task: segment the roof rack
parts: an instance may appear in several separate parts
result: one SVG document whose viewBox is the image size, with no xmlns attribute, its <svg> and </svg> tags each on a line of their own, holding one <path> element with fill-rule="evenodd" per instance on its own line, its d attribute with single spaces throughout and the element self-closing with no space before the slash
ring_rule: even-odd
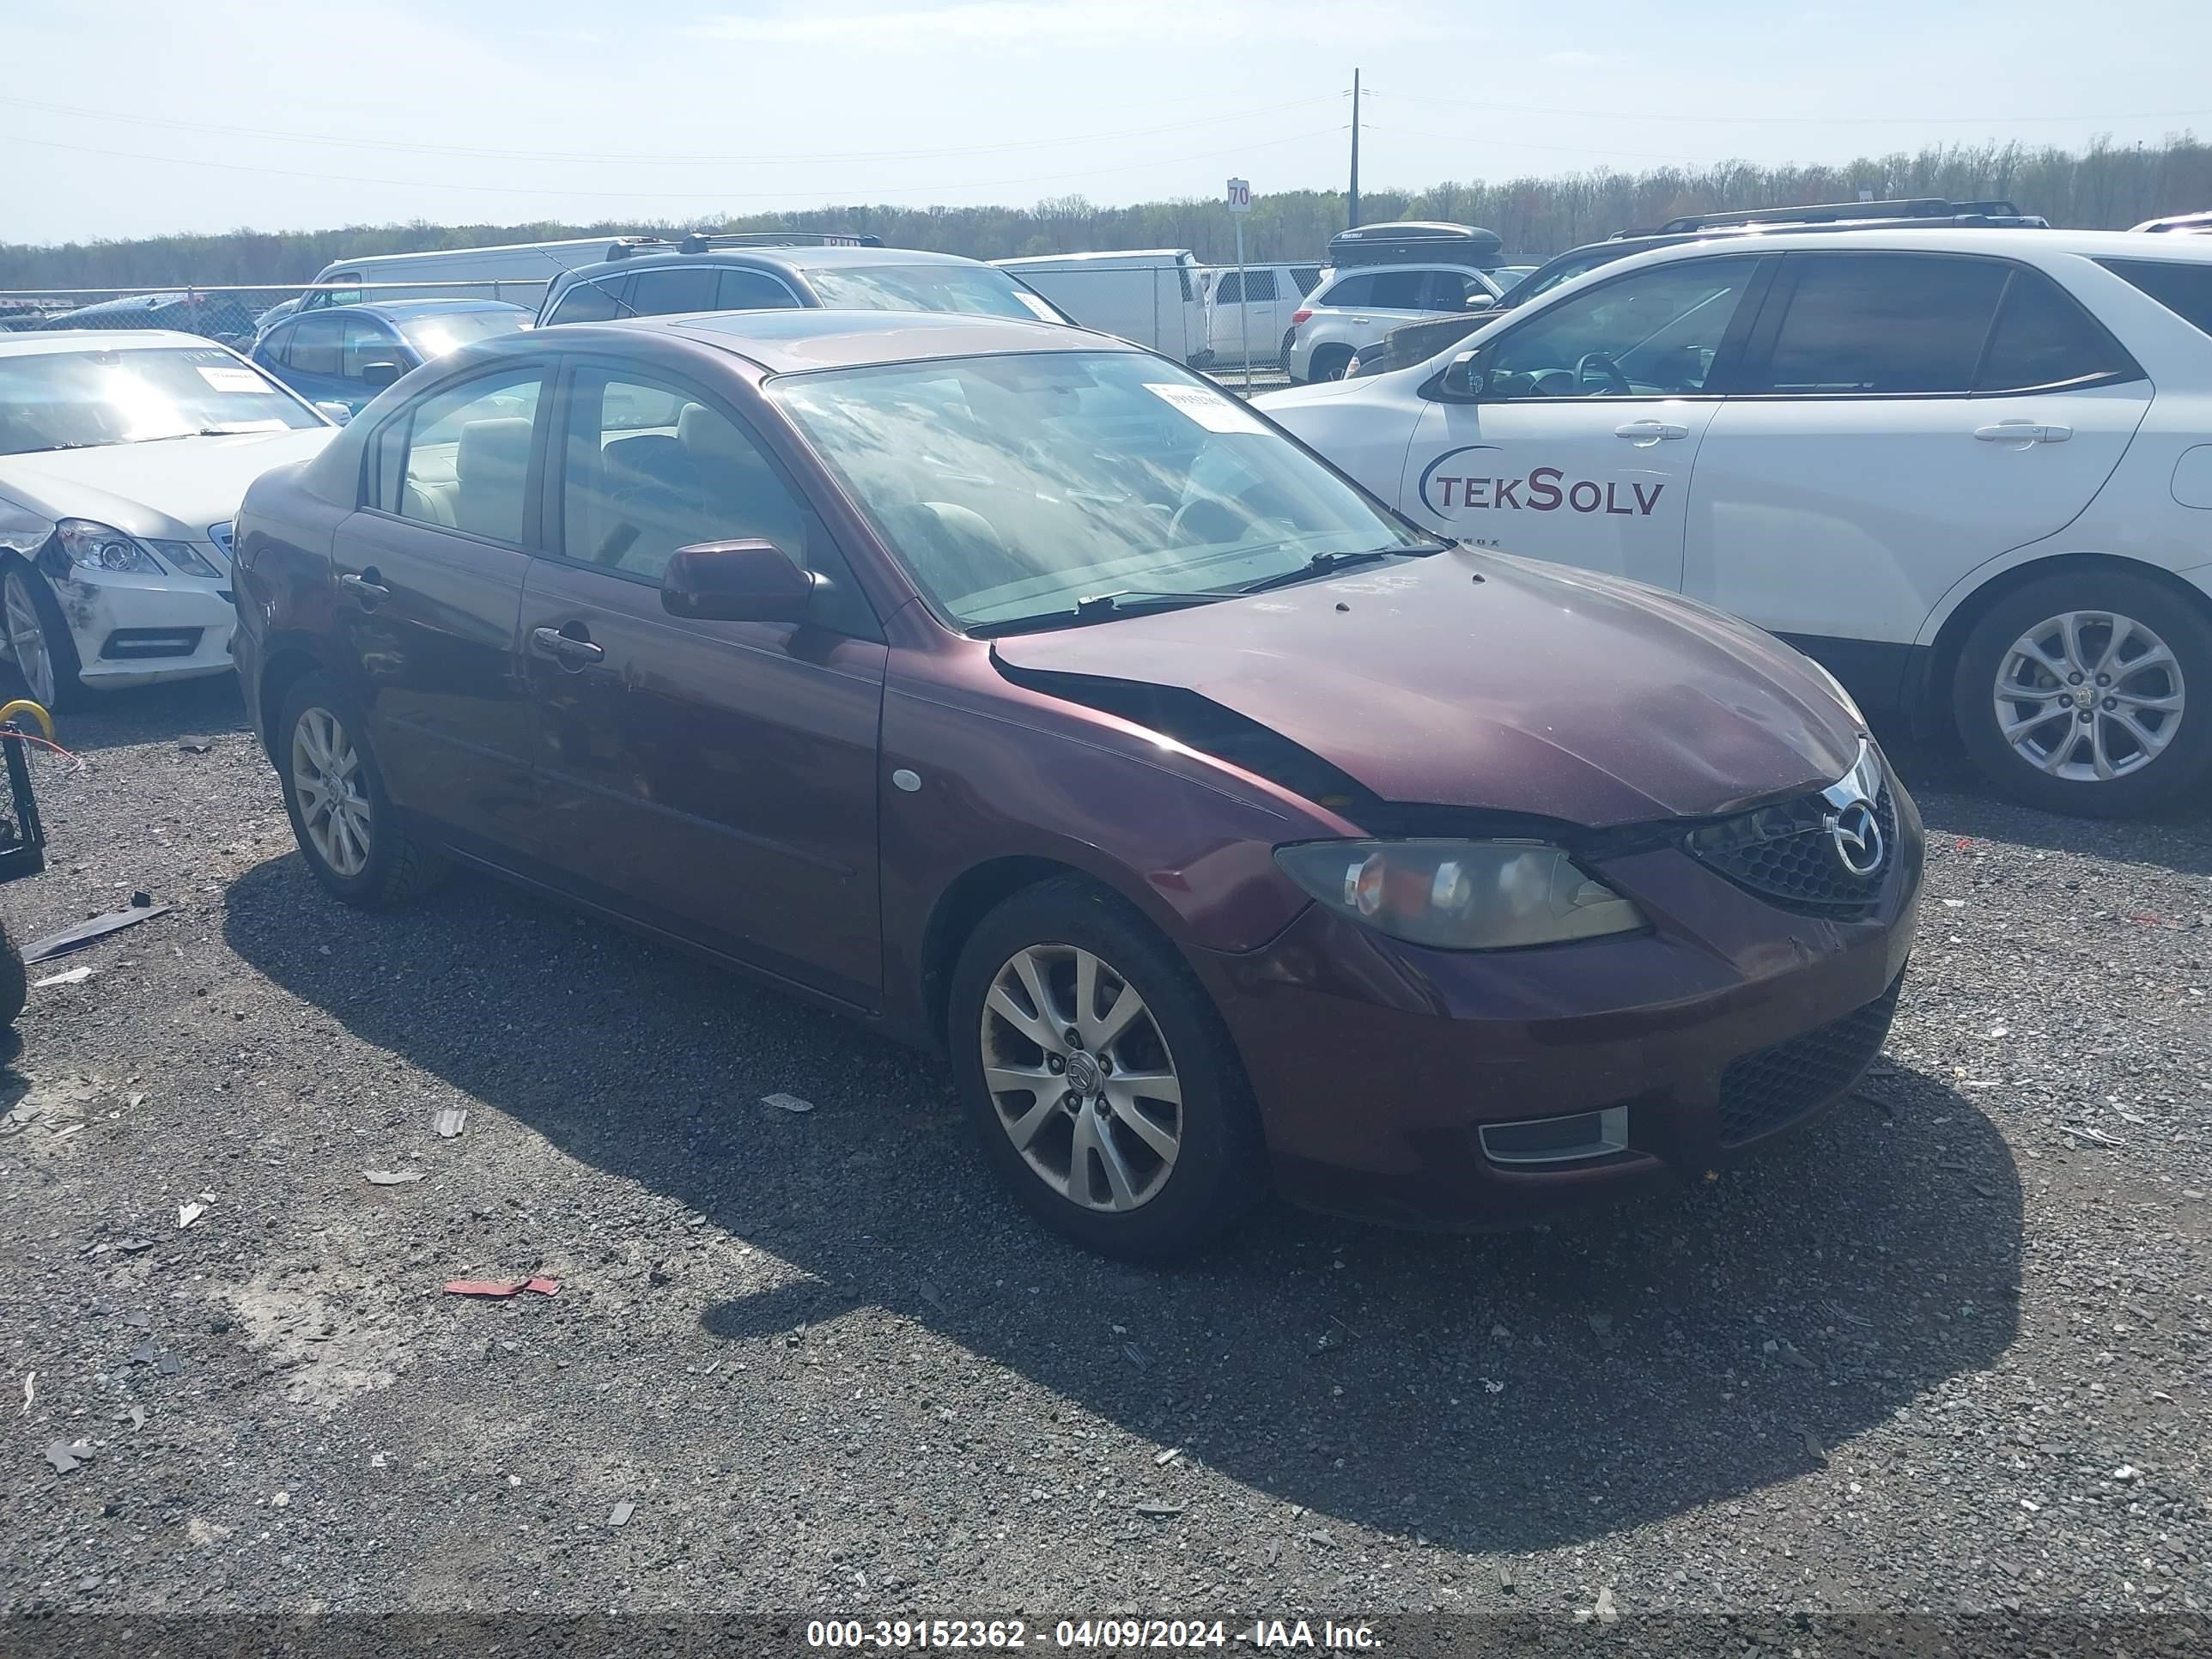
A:
<svg viewBox="0 0 2212 1659">
<path fill-rule="evenodd" d="M 2010 200 L 1993 199 L 1960 203 L 1941 198 L 1904 198 L 1720 211 L 1677 216 L 1666 221 L 1655 231 L 1627 234 L 1671 234 L 1708 228 L 1754 225 L 1818 225 L 1877 219 L 1893 221 L 1927 220 L 2048 228 L 2043 216 L 2025 214 Z"/>
<path fill-rule="evenodd" d="M 765 233 L 690 234 L 684 237 L 679 246 L 683 253 L 696 253 L 713 248 L 798 246 L 838 246 L 878 247 L 884 245 L 878 236 L 841 233 L 769 232 Z"/>
</svg>

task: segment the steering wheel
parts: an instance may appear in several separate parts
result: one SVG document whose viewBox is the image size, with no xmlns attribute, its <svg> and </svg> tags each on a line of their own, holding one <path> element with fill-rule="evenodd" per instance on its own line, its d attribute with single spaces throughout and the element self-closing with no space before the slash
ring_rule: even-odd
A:
<svg viewBox="0 0 2212 1659">
<path fill-rule="evenodd" d="M 1594 377 L 1602 380 L 1606 390 L 1618 395 L 1633 395 L 1633 389 L 1610 356 L 1607 353 L 1593 351 L 1584 355 L 1577 362 L 1575 380 L 1577 389 L 1588 386 Z"/>
<path fill-rule="evenodd" d="M 1228 500 L 1215 495 L 1200 495 L 1186 502 L 1174 513 L 1169 525 L 1169 537 L 1172 544 L 1182 545 L 1234 540 L 1259 527 L 1259 521 Z"/>
</svg>

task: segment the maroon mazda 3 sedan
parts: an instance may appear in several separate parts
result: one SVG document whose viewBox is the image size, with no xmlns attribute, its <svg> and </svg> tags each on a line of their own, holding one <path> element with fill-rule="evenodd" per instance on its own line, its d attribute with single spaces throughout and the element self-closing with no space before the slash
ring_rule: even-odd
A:
<svg viewBox="0 0 2212 1659">
<path fill-rule="evenodd" d="M 662 319 L 524 333 L 461 351 L 391 386 L 317 459 L 258 482 L 237 521 L 238 668 L 309 867 L 338 899 L 368 906 L 412 898 L 455 860 L 528 884 L 946 1053 L 990 1160 L 1039 1218 L 1099 1250 L 1164 1258 L 1218 1233 L 1272 1187 L 1307 1205 L 1427 1225 L 1486 1225 L 1705 1173 L 1814 1116 L 1844 1093 L 1884 1041 L 1913 936 L 1923 845 L 1917 814 L 1840 688 L 1793 649 L 1697 604 L 1630 583 L 1435 542 L 1261 417 L 1177 365 L 1069 327 L 981 318 L 807 311 Z"/>
</svg>

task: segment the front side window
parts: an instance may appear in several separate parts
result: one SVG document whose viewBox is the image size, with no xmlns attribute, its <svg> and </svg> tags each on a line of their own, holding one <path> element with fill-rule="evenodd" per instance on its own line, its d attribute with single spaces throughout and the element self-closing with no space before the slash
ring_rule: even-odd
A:
<svg viewBox="0 0 2212 1659">
<path fill-rule="evenodd" d="M 1022 297 L 1018 286 L 1001 272 L 985 267 L 926 264 L 913 266 L 836 266 L 808 270 L 805 278 L 826 307 L 836 309 L 903 310 L 968 313 L 1033 319 L 1035 313 Z"/>
<path fill-rule="evenodd" d="M 2062 386 L 2124 374 L 2134 368 L 2123 349 L 2046 276 L 2021 268 L 2013 271 L 1974 386 L 1977 392 L 1988 392 Z"/>
<path fill-rule="evenodd" d="M 1792 255 L 1784 276 L 1795 283 L 1763 373 L 1747 390 L 1814 396 L 1917 393 L 1966 395 L 1973 387 L 1976 368 L 2008 273 L 2000 262 L 1933 255 L 1874 253 Z"/>
<path fill-rule="evenodd" d="M 549 324 L 607 321 L 629 313 L 619 290 L 629 280 L 624 273 L 578 282 L 562 292 L 548 319 Z"/>
<path fill-rule="evenodd" d="M 570 560 L 656 585 L 677 549 L 702 543 L 747 539 L 769 540 L 801 564 L 805 562 L 809 514 L 777 474 L 755 440 L 726 414 L 674 387 L 608 371 L 580 373 L 570 398 L 562 480 L 562 551 Z"/>
<path fill-rule="evenodd" d="M 1233 270 L 1223 274 L 1218 280 L 1214 291 L 1214 299 L 1218 304 L 1241 304 L 1243 297 L 1239 273 Z"/>
<path fill-rule="evenodd" d="M 1481 393 L 1486 398 L 1645 397 L 1702 392 L 1728 329 L 1758 266 L 1756 258 L 1691 260 L 1640 271 L 1558 302 L 1490 343 L 1477 360 L 1486 374 Z"/>
<path fill-rule="evenodd" d="M 333 377 L 343 374 L 345 319 L 335 313 L 304 317 L 295 328 L 286 358 L 290 368 L 299 373 Z"/>
<path fill-rule="evenodd" d="M 640 270 L 634 276 L 627 314 L 660 315 L 715 310 L 717 280 L 720 273 L 713 266 L 691 265 Z"/>
<path fill-rule="evenodd" d="M 1428 288 L 1424 299 L 1423 308 L 1443 312 L 1464 311 L 1470 298 L 1478 295 L 1490 297 L 1492 290 L 1478 278 L 1463 273 L 1437 271 L 1430 274 Z"/>
<path fill-rule="evenodd" d="M 532 433 L 543 386 L 543 370 L 534 366 L 474 378 L 424 397 L 393 424 L 404 432 L 394 509 L 403 517 L 517 546 L 524 544 Z"/>
<path fill-rule="evenodd" d="M 1207 381 L 1135 352 L 998 355 L 782 376 L 769 388 L 940 616 L 964 629 L 1065 626 L 1079 601 L 1125 594 L 1217 597 L 1257 580 L 1296 576 L 1321 555 L 1424 553 L 1432 546 Z"/>
<path fill-rule="evenodd" d="M 220 346 L 53 352 L 0 358 L 0 455 L 135 443 L 209 434 L 303 428 L 322 424 L 321 418 L 262 372 Z"/>
<path fill-rule="evenodd" d="M 373 318 L 349 316 L 343 318 L 343 377 L 353 380 L 362 380 L 367 366 L 378 362 L 390 362 L 404 369 L 413 364 L 386 326 Z"/>
</svg>

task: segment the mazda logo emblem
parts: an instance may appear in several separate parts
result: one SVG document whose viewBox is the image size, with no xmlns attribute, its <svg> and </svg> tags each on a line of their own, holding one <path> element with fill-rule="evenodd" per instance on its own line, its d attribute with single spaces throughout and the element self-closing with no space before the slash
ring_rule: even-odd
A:
<svg viewBox="0 0 2212 1659">
<path fill-rule="evenodd" d="M 1848 873 L 1863 880 L 1874 877 L 1882 867 L 1887 850 L 1880 824 L 1869 804 L 1863 799 L 1826 817 L 1826 828 L 1840 863 Z"/>
</svg>

